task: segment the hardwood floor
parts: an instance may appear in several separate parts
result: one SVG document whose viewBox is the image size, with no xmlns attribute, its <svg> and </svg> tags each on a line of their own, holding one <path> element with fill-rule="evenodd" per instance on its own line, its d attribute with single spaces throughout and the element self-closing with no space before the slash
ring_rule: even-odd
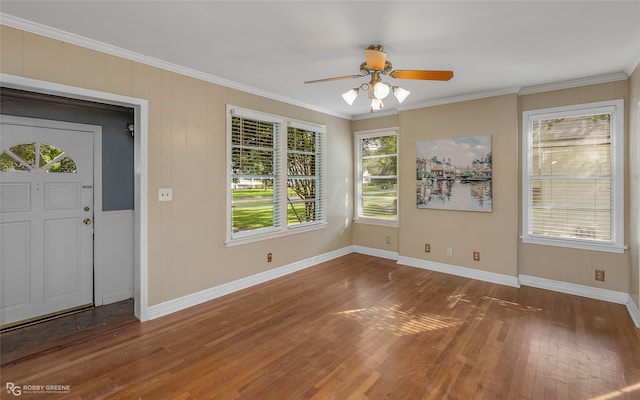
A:
<svg viewBox="0 0 640 400">
<path fill-rule="evenodd" d="M 2 385 L 65 385 L 57 398 L 82 399 L 375 399 L 640 399 L 640 330 L 634 326 L 624 306 L 527 287 L 514 288 L 398 265 L 393 261 L 357 254 L 352 254 L 180 312 L 148 322 L 127 324 L 115 330 L 94 330 L 95 337 L 2 367 Z M 4 389 L 1 398 L 14 398 Z M 24 393 L 20 398 L 33 398 Z"/>
</svg>

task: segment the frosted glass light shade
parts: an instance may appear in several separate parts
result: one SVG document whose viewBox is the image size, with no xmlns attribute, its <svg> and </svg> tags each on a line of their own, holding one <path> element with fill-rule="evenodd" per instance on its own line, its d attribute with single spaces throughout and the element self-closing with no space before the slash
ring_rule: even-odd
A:
<svg viewBox="0 0 640 400">
<path fill-rule="evenodd" d="M 389 85 L 383 82 L 377 82 L 374 87 L 373 92 L 374 96 L 378 99 L 382 99 L 386 97 L 389 94 L 390 90 Z"/>
<path fill-rule="evenodd" d="M 358 95 L 358 89 L 352 89 L 341 95 L 347 104 L 352 105 L 357 97 Z"/>
<path fill-rule="evenodd" d="M 382 100 L 379 99 L 374 97 L 373 99 L 372 97 L 371 107 L 371 111 L 376 110 L 382 109 L 384 106 Z"/>
<path fill-rule="evenodd" d="M 411 92 L 400 87 L 394 87 L 393 92 L 394 95 L 397 99 L 399 103 L 401 103 L 407 98 L 410 93 Z"/>
</svg>

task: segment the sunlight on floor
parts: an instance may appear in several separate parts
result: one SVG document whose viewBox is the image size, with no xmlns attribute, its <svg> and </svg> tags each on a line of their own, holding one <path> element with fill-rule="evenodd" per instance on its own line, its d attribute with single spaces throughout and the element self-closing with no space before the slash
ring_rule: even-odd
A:
<svg viewBox="0 0 640 400">
<path fill-rule="evenodd" d="M 611 392 L 601 396 L 592 398 L 591 400 L 603 400 L 616 399 L 616 398 L 630 393 L 637 392 L 640 398 L 640 383 L 636 383 L 638 384 L 631 385 L 616 391 Z"/>
<path fill-rule="evenodd" d="M 483 299 L 489 300 L 495 302 L 500 305 L 508 309 L 514 309 L 520 311 L 542 311 L 541 308 L 520 305 L 519 303 L 511 302 L 504 300 L 487 296 L 483 296 Z"/>
<path fill-rule="evenodd" d="M 461 321 L 455 318 L 441 316 L 436 314 L 424 313 L 416 313 L 412 309 L 403 311 L 398 304 L 390 307 L 375 307 L 360 309 L 350 310 L 337 313 L 337 315 L 341 315 L 366 323 L 368 327 L 380 330 L 389 330 L 399 336 L 417 334 L 423 332 L 452 327 L 460 325 Z"/>
<path fill-rule="evenodd" d="M 512 302 L 505 300 L 488 296 L 482 296 L 482 299 L 491 301 L 505 308 L 510 310 L 525 311 L 542 311 L 542 309 L 540 308 L 528 306 L 524 306 L 518 303 Z M 447 301 L 449 301 L 448 308 L 455 308 L 458 304 L 467 303 L 473 303 L 473 302 L 464 298 L 465 294 L 461 294 L 452 295 L 447 297 Z"/>
</svg>

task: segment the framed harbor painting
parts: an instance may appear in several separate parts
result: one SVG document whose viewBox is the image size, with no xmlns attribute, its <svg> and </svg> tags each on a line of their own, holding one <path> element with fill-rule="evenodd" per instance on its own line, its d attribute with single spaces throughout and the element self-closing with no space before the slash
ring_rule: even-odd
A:
<svg viewBox="0 0 640 400">
<path fill-rule="evenodd" d="M 492 143 L 491 135 L 423 141 L 417 141 L 416 146 L 416 208 L 492 212 Z"/>
</svg>

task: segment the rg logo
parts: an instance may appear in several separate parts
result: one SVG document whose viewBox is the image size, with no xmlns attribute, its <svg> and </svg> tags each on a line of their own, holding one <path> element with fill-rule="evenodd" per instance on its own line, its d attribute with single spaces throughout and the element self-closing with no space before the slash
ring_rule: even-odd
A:
<svg viewBox="0 0 640 400">
<path fill-rule="evenodd" d="M 7 393 L 10 393 L 15 396 L 20 396 L 22 392 L 21 390 L 21 386 L 17 385 L 16 385 L 12 382 L 7 382 L 6 385 L 6 389 Z"/>
</svg>

